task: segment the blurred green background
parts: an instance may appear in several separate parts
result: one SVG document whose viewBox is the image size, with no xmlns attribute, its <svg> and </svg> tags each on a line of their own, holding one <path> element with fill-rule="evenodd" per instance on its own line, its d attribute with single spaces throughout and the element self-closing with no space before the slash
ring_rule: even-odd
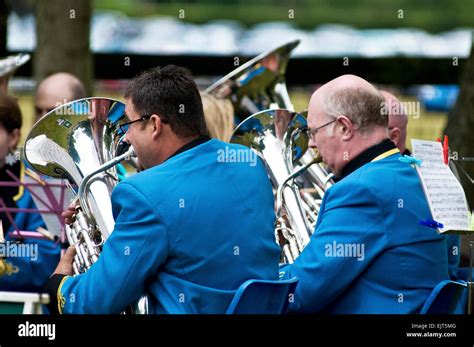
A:
<svg viewBox="0 0 474 347">
<path fill-rule="evenodd" d="M 100 11 L 117 11 L 132 17 L 169 16 L 193 23 L 206 23 L 213 20 L 234 20 L 240 22 L 245 28 L 271 21 L 283 21 L 305 30 L 312 30 L 322 24 L 337 23 L 363 29 L 408 28 L 419 28 L 433 33 L 465 27 L 474 27 L 474 1 L 456 0 L 357 0 L 263 0 L 259 1 L 245 0 L 205 0 L 189 1 L 125 0 L 93 0 L 93 9 Z M 410 119 L 408 130 L 408 139 L 413 138 L 433 140 L 442 135 L 447 122 L 447 113 L 439 112 L 428 112 L 422 109 L 420 119 Z M 33 96 L 29 93 L 17 93 L 24 116 L 23 137 L 27 135 L 33 121 Z M 290 86 L 289 91 L 296 110 L 306 109 L 313 86 L 301 86 L 295 89 Z M 121 91 L 113 92 L 101 89 L 96 84 L 94 95 L 122 99 Z M 398 95 L 402 101 L 417 101 L 412 96 Z M 34 0 L 21 0 L 27 3 Z M 179 16 L 184 14 L 184 18 Z"/>
<path fill-rule="evenodd" d="M 474 27 L 474 1 L 466 0 L 337 0 L 261 0 L 257 1 L 247 0 L 208 0 L 186 1 L 120 0 L 95 0 L 95 8 L 99 10 L 116 10 L 121 11 L 130 16 L 166 15 L 177 16 L 180 10 L 184 10 L 186 21 L 197 23 L 204 23 L 214 19 L 229 19 L 238 21 L 247 26 L 251 26 L 263 22 L 288 20 L 289 10 L 294 9 L 294 25 L 306 29 L 314 29 L 317 25 L 327 23 L 339 23 L 360 28 L 387 28 L 414 27 L 424 29 L 431 32 L 437 32 L 462 27 Z"/>
</svg>

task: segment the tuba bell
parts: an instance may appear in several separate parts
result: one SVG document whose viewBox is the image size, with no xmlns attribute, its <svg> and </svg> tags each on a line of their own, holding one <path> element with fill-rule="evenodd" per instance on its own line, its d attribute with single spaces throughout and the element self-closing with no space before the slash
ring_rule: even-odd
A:
<svg viewBox="0 0 474 347">
<path fill-rule="evenodd" d="M 230 99 L 234 107 L 235 114 L 239 121 L 243 121 L 249 116 L 263 110 L 267 109 L 283 107 L 290 110 L 294 110 L 286 87 L 285 78 L 285 74 L 291 52 L 299 44 L 300 40 L 295 40 L 268 52 L 264 52 L 215 82 L 204 91 L 221 99 Z"/>
<path fill-rule="evenodd" d="M 103 246 L 113 230 L 115 224 L 112 213 L 111 196 L 112 191 L 119 182 L 117 167 L 123 160 L 128 160 L 135 156 L 133 149 L 122 141 L 124 136 L 119 124 L 125 120 L 125 104 L 116 100 L 105 98 L 85 98 L 59 106 L 42 117 L 34 126 L 27 137 L 24 148 L 24 156 L 33 169 L 42 175 L 67 180 L 79 203 L 74 222 L 64 228 L 69 244 L 75 246 L 76 250 L 73 266 L 74 275 L 86 272 L 99 258 Z M 139 304 L 143 306 L 143 297 Z"/>
</svg>

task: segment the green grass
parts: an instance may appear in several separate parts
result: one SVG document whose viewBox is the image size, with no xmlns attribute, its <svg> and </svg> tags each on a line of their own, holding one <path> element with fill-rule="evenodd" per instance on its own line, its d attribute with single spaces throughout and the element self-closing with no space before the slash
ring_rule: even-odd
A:
<svg viewBox="0 0 474 347">
<path fill-rule="evenodd" d="M 419 0 L 415 1 L 403 0 L 384 1 L 380 0 L 360 0 L 356 2 L 347 0 L 328 0 L 280 1 L 227 1 L 226 3 L 209 0 L 189 3 L 183 2 L 161 2 L 129 0 L 95 0 L 95 8 L 103 10 L 118 10 L 130 16 L 141 17 L 155 15 L 172 16 L 178 18 L 184 12 L 184 20 L 194 23 L 203 23 L 216 19 L 229 19 L 236 20 L 247 26 L 270 21 L 287 21 L 298 27 L 306 29 L 312 29 L 323 23 L 338 23 L 345 24 L 360 28 L 384 28 L 415 27 L 435 32 L 461 27 L 474 27 L 474 1 L 456 0 Z M 294 19 L 289 18 L 289 10 L 294 10 Z M 403 18 L 399 18 L 399 10 L 403 10 Z"/>
</svg>

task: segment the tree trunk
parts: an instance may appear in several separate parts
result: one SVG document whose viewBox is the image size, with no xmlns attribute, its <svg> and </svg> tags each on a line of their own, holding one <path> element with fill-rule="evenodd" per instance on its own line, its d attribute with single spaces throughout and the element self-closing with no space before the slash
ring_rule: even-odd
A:
<svg viewBox="0 0 474 347">
<path fill-rule="evenodd" d="M 463 157 L 474 157 L 474 101 L 474 49 L 471 49 L 471 54 L 465 64 L 461 75 L 460 88 L 460 93 L 453 109 L 450 113 L 445 133 L 449 136 L 449 143 L 452 154 L 456 155 L 460 159 Z M 462 183 L 466 193 L 468 201 L 473 208 L 474 206 L 474 185 L 470 183 L 466 177 L 461 174 L 462 178 Z M 474 176 L 474 162 L 464 162 L 460 160 L 457 162 L 472 176 Z"/>
<path fill-rule="evenodd" d="M 50 75 L 57 72 L 67 72 L 72 74 L 79 78 L 84 84 L 88 95 L 92 95 L 92 55 L 90 51 L 90 30 L 92 7 L 92 0 L 50 0 L 46 1 L 42 0 L 36 0 L 36 18 L 37 46 L 34 59 L 35 77 L 38 82 Z"/>
<path fill-rule="evenodd" d="M 449 115 L 447 126 L 445 132 L 449 137 L 449 146 L 454 157 L 460 159 L 456 162 L 474 179 L 474 162 L 465 161 L 459 160 L 463 157 L 474 157 L 474 66 L 474 44 L 471 48 L 470 55 L 464 66 L 461 76 L 460 85 L 460 93 L 453 109 Z M 459 170 L 458 170 L 470 209 L 474 209 L 474 186 L 466 176 Z M 461 250 L 462 260 L 462 265 L 468 266 L 468 237 L 463 237 Z"/>
<path fill-rule="evenodd" d="M 6 0 L 0 0 L 0 58 L 4 57 L 7 53 L 7 22 L 10 9 L 8 5 Z"/>
</svg>

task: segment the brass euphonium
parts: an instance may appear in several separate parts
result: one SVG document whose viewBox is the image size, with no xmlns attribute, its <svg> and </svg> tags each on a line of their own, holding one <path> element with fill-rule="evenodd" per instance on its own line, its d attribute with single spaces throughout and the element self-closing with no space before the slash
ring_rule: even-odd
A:
<svg viewBox="0 0 474 347">
<path fill-rule="evenodd" d="M 292 50 L 299 44 L 299 39 L 288 43 L 268 52 L 263 53 L 244 64 L 219 80 L 206 89 L 207 92 L 219 98 L 225 98 L 230 100 L 234 107 L 235 114 L 241 123 L 234 132 L 234 139 L 241 134 L 252 130 L 256 115 L 264 112 L 268 113 L 272 109 L 286 109 L 288 113 L 294 111 L 285 83 L 285 74 Z M 291 170 L 300 170 L 298 176 L 288 180 L 286 184 L 300 180 L 298 192 L 301 196 L 301 203 L 289 208 L 297 208 L 301 210 L 292 214 L 305 216 L 305 224 L 310 231 L 309 236 L 313 231 L 317 221 L 317 217 L 324 193 L 333 183 L 330 175 L 322 164 L 316 152 L 309 147 L 306 151 L 307 143 L 305 143 L 305 150 L 292 160 Z M 298 252 L 294 248 L 290 258 L 288 251 L 284 260 L 291 263 L 310 239 L 303 231 L 296 242 L 291 242 L 298 245 Z M 306 113 L 300 113 L 300 118 L 305 119 L 305 123 L 299 121 L 300 125 L 306 127 Z M 302 230 L 302 224 L 300 220 L 299 226 L 291 224 L 294 230 Z M 293 173 L 288 166 L 287 171 L 288 177 Z M 283 184 L 284 179 L 280 179 L 279 183 Z"/>
<path fill-rule="evenodd" d="M 237 127 L 232 138 L 232 142 L 241 144 L 251 148 L 262 158 L 276 195 L 276 238 L 282 249 L 281 261 L 291 263 L 295 260 L 309 241 L 313 229 L 307 211 L 304 207 L 305 203 L 302 190 L 296 179 L 312 165 L 315 161 L 295 170 L 295 164 L 307 150 L 308 138 L 307 134 L 304 130 L 306 126 L 306 119 L 300 114 L 284 109 L 274 109 L 260 112 L 249 117 Z"/>
<path fill-rule="evenodd" d="M 59 106 L 42 117 L 34 126 L 27 137 L 24 148 L 24 156 L 33 169 L 43 175 L 67 180 L 77 196 L 79 203 L 74 222 L 64 228 L 70 245 L 75 245 L 76 253 L 73 265 L 74 274 L 84 273 L 98 260 L 103 245 L 114 229 L 114 222 L 110 197 L 113 189 L 119 182 L 117 164 L 135 156 L 132 147 L 122 143 L 124 135 L 118 125 L 125 120 L 125 105 L 117 100 L 102 98 L 88 98 L 78 100 Z M 136 309 L 137 305 L 146 305 L 144 297 L 132 308 L 133 313 L 147 313 Z"/>
<path fill-rule="evenodd" d="M 30 55 L 21 53 L 20 54 L 8 56 L 0 59 L 0 78 L 3 77 L 7 77 L 13 74 L 15 71 L 17 69 L 26 63 L 30 60 Z"/>
</svg>

